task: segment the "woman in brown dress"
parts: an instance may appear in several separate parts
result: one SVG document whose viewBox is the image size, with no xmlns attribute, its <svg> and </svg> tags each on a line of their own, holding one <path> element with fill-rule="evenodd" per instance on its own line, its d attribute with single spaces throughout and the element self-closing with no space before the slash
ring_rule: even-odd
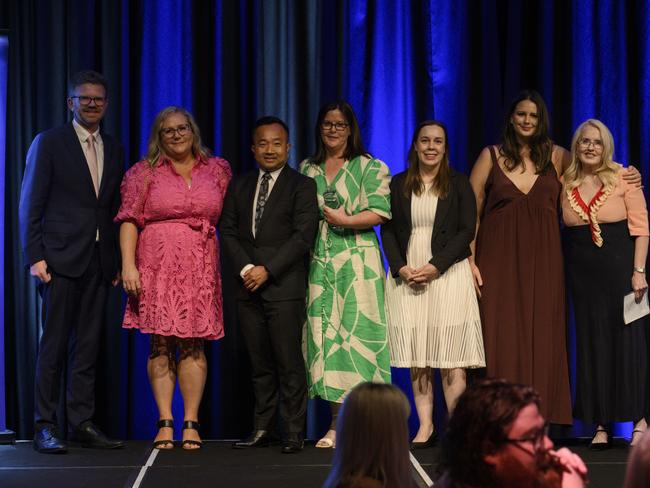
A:
<svg viewBox="0 0 650 488">
<path fill-rule="evenodd" d="M 484 148 L 471 171 L 470 182 L 476 195 L 479 224 L 473 255 L 470 259 L 479 295 L 488 376 L 505 378 L 514 382 L 531 385 L 541 394 L 541 413 L 550 423 L 572 424 L 570 387 L 566 343 L 566 313 L 564 275 L 558 212 L 561 187 L 559 178 L 571 160 L 569 152 L 554 144 L 549 136 L 549 119 L 545 103 L 537 91 L 527 90 L 520 93 L 510 105 L 501 144 Z M 637 185 L 640 181 L 640 174 L 635 169 L 624 177 Z"/>
<path fill-rule="evenodd" d="M 567 151 L 553 144 L 548 134 L 548 117 L 545 104 L 540 95 L 532 91 L 525 91 L 518 96 L 511 106 L 501 145 L 484 148 L 474 166 L 470 178 L 476 197 L 480 225 L 475 243 L 473 270 L 480 299 L 487 367 L 487 375 L 534 386 L 542 397 L 542 415 L 551 422 L 568 424 L 572 422 L 565 335 L 566 331 L 564 279 L 558 216 L 558 199 L 561 187 L 558 177 L 562 170 L 562 160 L 569 157 Z"/>
</svg>

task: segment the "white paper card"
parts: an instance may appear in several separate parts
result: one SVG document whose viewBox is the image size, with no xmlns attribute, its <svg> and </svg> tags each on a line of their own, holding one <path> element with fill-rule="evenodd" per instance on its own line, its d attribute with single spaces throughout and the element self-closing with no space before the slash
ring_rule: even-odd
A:
<svg viewBox="0 0 650 488">
<path fill-rule="evenodd" d="M 646 291 L 640 303 L 635 303 L 635 297 L 633 292 L 624 296 L 624 322 L 626 325 L 640 318 L 650 314 L 650 306 L 648 300 L 648 292 Z"/>
</svg>

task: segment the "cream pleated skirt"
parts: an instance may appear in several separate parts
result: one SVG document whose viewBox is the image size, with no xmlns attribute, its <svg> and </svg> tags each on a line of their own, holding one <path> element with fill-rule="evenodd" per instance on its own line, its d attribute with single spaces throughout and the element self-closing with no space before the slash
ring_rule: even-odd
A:
<svg viewBox="0 0 650 488">
<path fill-rule="evenodd" d="M 413 289 L 399 278 L 395 279 L 388 273 L 385 295 L 386 299 L 391 365 L 395 367 L 476 368 L 485 366 L 485 359 L 479 309 L 469 262 L 465 259 L 454 264 L 442 275 L 420 289 Z M 407 262 L 410 267 L 417 268 L 427 263 L 431 258 L 431 239 L 438 198 L 429 191 L 425 191 L 421 196 L 411 195 L 412 232 L 407 253 Z"/>
</svg>

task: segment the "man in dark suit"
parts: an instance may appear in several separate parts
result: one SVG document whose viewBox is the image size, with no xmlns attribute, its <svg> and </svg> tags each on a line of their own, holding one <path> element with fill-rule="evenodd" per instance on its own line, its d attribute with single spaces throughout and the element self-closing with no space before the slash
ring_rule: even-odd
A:
<svg viewBox="0 0 650 488">
<path fill-rule="evenodd" d="M 251 361 L 255 399 L 255 429 L 250 437 L 234 444 L 235 449 L 268 445 L 277 409 L 287 431 L 282 446 L 282 453 L 293 453 L 302 450 L 307 397 L 305 367 L 301 351 L 302 329 L 305 318 L 305 301 L 308 269 L 307 258 L 316 234 L 318 219 L 316 188 L 313 180 L 300 174 L 288 165 L 289 137 L 287 125 L 277 117 L 264 117 L 257 121 L 254 128 L 252 151 L 260 168 L 232 181 L 225 199 L 220 226 L 222 242 L 227 256 L 238 274 L 237 307 L 239 323 Z"/>
<path fill-rule="evenodd" d="M 119 259 L 116 232 L 112 220 L 119 207 L 119 188 L 124 170 L 124 154 L 122 146 L 113 138 L 99 130 L 99 126 L 108 105 L 106 80 L 97 72 L 83 71 L 72 76 L 67 104 L 73 115 L 73 122 L 38 134 L 29 149 L 21 193 L 19 213 L 21 238 L 24 254 L 32 275 L 38 279 L 43 303 L 43 328 L 36 368 L 34 449 L 44 453 L 62 453 L 67 451 L 67 446 L 57 428 L 56 410 L 58 406 L 62 372 L 66 361 L 68 375 L 66 399 L 67 420 L 72 432 L 71 438 L 86 447 L 105 448 L 123 447 L 123 442 L 107 438 L 93 422 L 95 367 L 101 335 L 107 291 L 111 283 L 117 284 Z"/>
</svg>

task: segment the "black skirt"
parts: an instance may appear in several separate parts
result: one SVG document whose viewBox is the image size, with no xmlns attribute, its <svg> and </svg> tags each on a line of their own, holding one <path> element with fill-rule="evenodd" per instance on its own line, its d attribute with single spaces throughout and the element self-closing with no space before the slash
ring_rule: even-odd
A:
<svg viewBox="0 0 650 488">
<path fill-rule="evenodd" d="M 644 417 L 646 381 L 646 344 L 645 317 L 625 326 L 623 319 L 623 297 L 632 291 L 631 280 L 634 263 L 634 239 L 629 234 L 627 220 L 609 224 L 600 224 L 604 245 L 599 248 L 593 243 L 588 225 L 569 227 L 564 230 L 565 238 L 567 280 L 572 297 L 576 326 L 576 398 L 573 416 L 586 422 L 636 421 Z"/>
</svg>

